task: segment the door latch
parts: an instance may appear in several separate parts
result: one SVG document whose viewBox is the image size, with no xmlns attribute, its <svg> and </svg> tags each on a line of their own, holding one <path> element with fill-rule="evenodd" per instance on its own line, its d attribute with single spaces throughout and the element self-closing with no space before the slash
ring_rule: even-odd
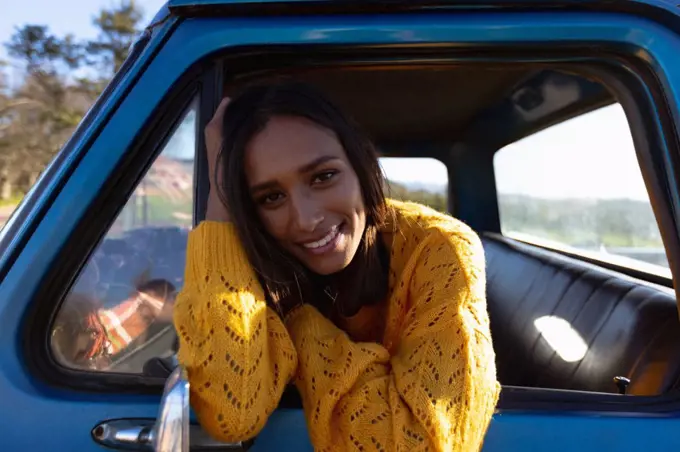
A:
<svg viewBox="0 0 680 452">
<path fill-rule="evenodd" d="M 99 423 L 92 431 L 92 438 L 101 445 L 116 450 L 122 450 L 154 452 L 154 419 L 119 419 Z M 190 450 L 195 451 L 246 451 L 254 444 L 253 440 L 237 443 L 225 443 L 213 440 L 199 425 L 190 424 Z"/>
</svg>

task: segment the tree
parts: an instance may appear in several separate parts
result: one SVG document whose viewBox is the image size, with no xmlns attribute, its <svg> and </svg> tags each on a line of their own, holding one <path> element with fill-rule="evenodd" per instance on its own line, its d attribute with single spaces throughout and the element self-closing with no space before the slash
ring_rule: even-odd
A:
<svg viewBox="0 0 680 452">
<path fill-rule="evenodd" d="M 67 69 L 76 69 L 82 61 L 82 45 L 76 43 L 72 35 L 59 38 L 51 34 L 46 26 L 34 25 L 27 25 L 22 28 L 17 29 L 6 46 L 11 56 L 20 60 L 24 63 L 29 74 L 38 72 L 55 75 L 58 70 L 58 63 L 63 63 Z"/>
<path fill-rule="evenodd" d="M 94 23 L 100 31 L 98 38 L 88 43 L 87 50 L 89 55 L 98 59 L 101 64 L 106 76 L 110 77 L 118 71 L 128 54 L 129 49 L 138 35 L 141 22 L 143 18 L 143 12 L 136 4 L 134 0 L 123 0 L 120 4 L 109 10 L 105 9 L 94 19 Z"/>
<path fill-rule="evenodd" d="M 55 153 L 82 116 L 87 105 L 80 105 L 73 96 L 62 74 L 65 70 L 77 68 L 82 60 L 82 49 L 70 35 L 60 38 L 50 33 L 46 26 L 27 25 L 16 30 L 7 45 L 8 53 L 25 68 L 25 79 L 20 87 L 9 93 L 11 100 L 6 104 L 3 116 L 4 127 L 3 134 L 4 149 L 0 157 L 0 199 L 7 199 L 17 192 L 25 192 Z"/>
<path fill-rule="evenodd" d="M 387 181 L 386 193 L 388 197 L 399 200 L 416 202 L 431 207 L 436 210 L 446 213 L 448 209 L 446 198 L 444 194 L 431 192 L 423 190 L 412 190 L 404 185 L 391 181 Z"/>
<path fill-rule="evenodd" d="M 11 194 L 11 185 L 4 183 L 7 178 L 4 174 L 3 156 L 11 152 L 11 140 L 10 129 L 12 124 L 11 113 L 15 105 L 15 100 L 10 96 L 5 74 L 0 72 L 0 199 L 8 198 Z M 3 61 L 0 64 L 1 67 L 5 67 L 7 63 Z"/>
<path fill-rule="evenodd" d="M 3 77 L 5 73 L 0 73 L 0 201 L 25 193 L 48 162 L 73 132 L 87 110 L 125 60 L 129 48 L 138 32 L 138 26 L 142 18 L 142 13 L 133 0 L 128 0 L 110 9 L 103 9 L 93 21 L 100 31 L 97 39 L 89 42 L 79 42 L 71 35 L 61 36 L 53 35 L 47 27 L 40 25 L 28 25 L 17 29 L 6 46 L 9 54 L 24 72 L 24 81 L 16 88 L 10 90 Z"/>
</svg>

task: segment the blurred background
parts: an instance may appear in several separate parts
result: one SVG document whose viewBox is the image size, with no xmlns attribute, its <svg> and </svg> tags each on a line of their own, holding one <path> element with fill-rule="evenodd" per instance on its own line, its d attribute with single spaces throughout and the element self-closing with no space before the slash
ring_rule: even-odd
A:
<svg viewBox="0 0 680 452">
<path fill-rule="evenodd" d="M 46 165 L 70 136 L 84 115 L 124 61 L 137 35 L 152 19 L 166 1 L 162 0 L 61 0 L 57 2 L 50 0 L 0 0 L 0 226 L 5 222 Z M 419 162 L 411 160 L 408 165 L 386 159 L 382 162 L 386 171 L 406 179 L 415 174 L 418 180 L 407 181 L 409 186 L 393 184 L 394 196 L 419 200 L 442 210 L 446 208 L 445 204 L 446 170 L 440 162 Z M 186 210 L 190 212 L 190 198 L 179 208 L 172 206 L 161 197 L 148 196 L 152 190 L 167 192 L 169 176 L 176 181 L 191 183 L 189 174 L 169 161 L 157 163 L 151 170 L 161 187 L 142 187 L 134 194 L 141 202 L 123 216 L 134 222 L 136 218 L 162 220 L 172 214 L 174 220 Z M 183 129 L 176 134 L 172 146 L 180 152 L 191 147 L 193 117 L 187 117 Z M 422 174 L 437 174 L 435 187 L 422 186 Z M 166 153 L 183 163 L 185 159 L 168 149 Z M 183 182 L 180 190 L 190 195 L 190 188 Z"/>
<path fill-rule="evenodd" d="M 12 0 L 0 0 L 0 225 L 4 222 L 47 164 L 67 139 L 127 56 L 128 50 L 137 35 L 150 21 L 163 4 L 164 0 L 122 1 L 100 0 L 27 0 L 23 2 Z"/>
</svg>

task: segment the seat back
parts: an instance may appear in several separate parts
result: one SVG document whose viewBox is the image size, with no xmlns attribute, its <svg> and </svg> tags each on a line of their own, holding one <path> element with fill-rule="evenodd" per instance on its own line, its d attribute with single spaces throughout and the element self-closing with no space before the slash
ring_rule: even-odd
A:
<svg viewBox="0 0 680 452">
<path fill-rule="evenodd" d="M 661 394 L 675 387 L 680 376 L 680 325 L 674 292 L 668 288 L 658 287 L 600 267 L 493 234 L 481 234 L 487 261 L 487 300 L 497 358 L 499 381 L 505 385 L 564 389 L 614 393 L 618 390 L 612 378 L 622 376 L 632 379 L 627 393 L 639 395 Z"/>
</svg>

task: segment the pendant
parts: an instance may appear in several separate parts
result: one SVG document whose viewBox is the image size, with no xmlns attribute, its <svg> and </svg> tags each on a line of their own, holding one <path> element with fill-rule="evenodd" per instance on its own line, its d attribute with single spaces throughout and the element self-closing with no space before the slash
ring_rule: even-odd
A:
<svg viewBox="0 0 680 452">
<path fill-rule="evenodd" d="M 338 296 L 338 292 L 335 293 L 335 295 L 332 295 L 329 286 L 326 286 L 324 290 L 325 294 L 332 300 L 333 304 L 334 305 Z"/>
</svg>

